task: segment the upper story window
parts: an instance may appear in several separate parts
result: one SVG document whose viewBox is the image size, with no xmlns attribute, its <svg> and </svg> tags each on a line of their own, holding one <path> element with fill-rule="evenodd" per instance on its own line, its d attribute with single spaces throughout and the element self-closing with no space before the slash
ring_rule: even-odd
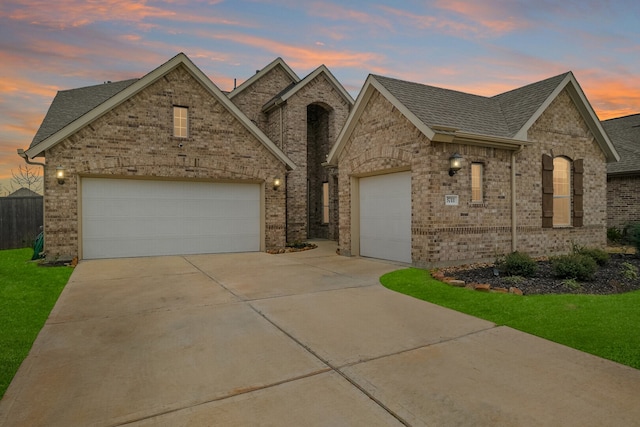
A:
<svg viewBox="0 0 640 427">
<path fill-rule="evenodd" d="M 483 175 L 484 173 L 483 168 L 483 164 L 479 163 L 471 163 L 471 176 L 472 198 L 472 202 L 477 203 L 483 202 Z"/>
<path fill-rule="evenodd" d="M 188 137 L 188 108 L 175 106 L 173 108 L 173 123 L 174 135 L 175 137 L 186 138 Z"/>
<path fill-rule="evenodd" d="M 567 226 L 571 225 L 571 164 L 568 159 L 561 157 L 557 157 L 553 159 L 553 226 Z"/>
</svg>

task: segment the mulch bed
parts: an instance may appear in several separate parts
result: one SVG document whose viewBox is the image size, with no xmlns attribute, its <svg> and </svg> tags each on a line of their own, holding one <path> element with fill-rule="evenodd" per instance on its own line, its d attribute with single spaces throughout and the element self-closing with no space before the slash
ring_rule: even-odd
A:
<svg viewBox="0 0 640 427">
<path fill-rule="evenodd" d="M 459 267 L 443 268 L 438 270 L 446 276 L 465 281 L 466 285 L 473 284 L 490 284 L 492 288 L 509 288 L 514 287 L 520 289 L 525 295 L 542 294 L 588 294 L 605 295 L 640 290 L 640 275 L 635 278 L 625 276 L 624 272 L 628 269 L 624 264 L 628 263 L 640 270 L 640 256 L 632 254 L 611 254 L 610 261 L 604 266 L 600 267 L 592 281 L 572 283 L 563 279 L 554 278 L 551 266 L 548 260 L 538 261 L 538 270 L 535 276 L 530 278 L 510 277 L 500 274 L 496 276 L 494 266 L 490 264 L 478 264 Z"/>
</svg>

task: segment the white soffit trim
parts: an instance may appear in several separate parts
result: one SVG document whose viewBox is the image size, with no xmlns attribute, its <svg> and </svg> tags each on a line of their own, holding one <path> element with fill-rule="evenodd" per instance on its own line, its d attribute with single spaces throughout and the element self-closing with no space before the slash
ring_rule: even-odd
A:
<svg viewBox="0 0 640 427">
<path fill-rule="evenodd" d="M 322 65 L 308 75 L 306 77 L 296 84 L 296 86 L 282 96 L 280 100 L 285 101 L 295 94 L 307 84 L 321 74 L 325 74 L 329 80 L 338 91 L 341 95 L 350 105 L 354 105 L 354 100 L 351 96 L 338 81 L 328 69 L 325 65 Z"/>
<path fill-rule="evenodd" d="M 164 64 L 149 73 L 125 89 L 87 113 L 25 152 L 31 158 L 37 156 L 108 112 L 147 87 L 180 65 L 184 65 L 191 74 L 221 103 L 259 140 L 265 145 L 268 150 L 291 169 L 295 169 L 295 164 L 260 130 L 246 117 L 184 53 L 180 53 Z"/>
<path fill-rule="evenodd" d="M 620 157 L 608 137 L 595 113 L 576 79 L 571 71 L 529 119 L 521 129 L 515 134 L 514 139 L 521 140 L 526 140 L 528 131 L 530 128 L 564 89 L 568 87 L 568 92 L 582 116 L 592 132 L 598 144 L 606 156 L 608 162 L 618 161 Z"/>
<path fill-rule="evenodd" d="M 289 76 L 294 83 L 298 83 L 300 79 L 297 75 L 284 61 L 280 56 L 273 61 L 241 84 L 235 89 L 228 94 L 229 99 L 234 97 L 249 87 L 255 82 L 259 80 L 277 66 L 281 66 L 284 70 Z"/>
</svg>

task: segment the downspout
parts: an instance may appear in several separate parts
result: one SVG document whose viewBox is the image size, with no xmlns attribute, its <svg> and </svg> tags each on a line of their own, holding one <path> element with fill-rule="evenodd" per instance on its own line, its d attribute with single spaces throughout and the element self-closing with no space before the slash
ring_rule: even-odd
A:
<svg viewBox="0 0 640 427">
<path fill-rule="evenodd" d="M 36 165 L 42 166 L 44 169 L 45 165 L 44 163 L 34 162 L 29 159 L 27 155 L 24 151 L 23 149 L 17 149 L 17 151 L 18 155 L 24 159 L 27 164 Z M 44 175 L 44 170 L 43 172 L 43 177 Z"/>
<path fill-rule="evenodd" d="M 45 170 L 45 163 L 34 162 L 28 158 L 28 156 L 23 149 L 17 149 L 17 153 L 27 164 L 41 166 L 43 167 L 43 195 L 44 193 Z M 43 217 L 42 230 L 44 233 L 44 226 L 46 214 L 46 210 L 44 200 L 43 198 Z M 44 242 L 43 253 L 46 249 L 46 238 Z"/>
<path fill-rule="evenodd" d="M 511 188 L 512 192 L 511 197 L 511 223 L 512 233 L 511 252 L 515 252 L 517 249 L 517 223 L 516 200 L 517 195 L 516 180 L 516 157 L 519 153 L 523 151 L 525 145 L 521 145 L 519 149 L 511 153 Z"/>
</svg>

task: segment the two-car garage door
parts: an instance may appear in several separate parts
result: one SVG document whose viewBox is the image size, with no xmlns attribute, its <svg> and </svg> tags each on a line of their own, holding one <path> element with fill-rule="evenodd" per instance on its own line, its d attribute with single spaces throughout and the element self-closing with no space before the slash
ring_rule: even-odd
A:
<svg viewBox="0 0 640 427">
<path fill-rule="evenodd" d="M 82 182 L 82 249 L 84 259 L 165 255 L 256 251 L 260 250 L 260 184 L 136 180 L 122 179 L 84 178 Z"/>
<path fill-rule="evenodd" d="M 363 178 L 359 178 L 360 214 L 360 255 L 370 257 L 411 263 L 412 259 L 411 254 L 411 172 L 400 172 Z"/>
</svg>

